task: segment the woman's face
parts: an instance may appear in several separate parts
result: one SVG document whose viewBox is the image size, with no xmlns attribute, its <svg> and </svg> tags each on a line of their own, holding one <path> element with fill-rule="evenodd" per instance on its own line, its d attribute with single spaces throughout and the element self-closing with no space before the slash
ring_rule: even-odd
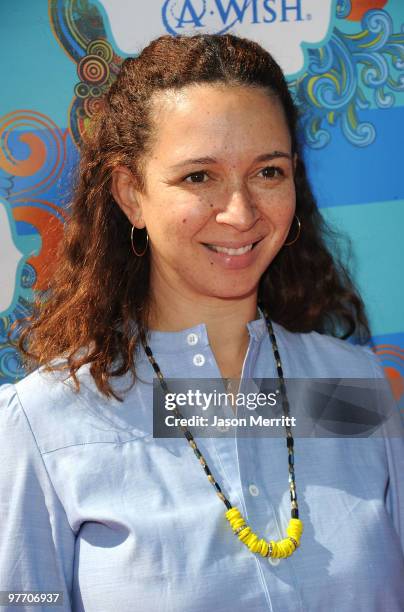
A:
<svg viewBox="0 0 404 612">
<path fill-rule="evenodd" d="M 145 164 L 146 194 L 129 191 L 132 204 L 130 219 L 138 228 L 146 226 L 149 236 L 151 250 L 152 290 L 166 283 L 180 294 L 201 299 L 206 297 L 239 298 L 256 294 L 260 278 L 285 241 L 295 213 L 295 194 L 290 135 L 280 103 L 261 89 L 249 87 L 221 86 L 206 84 L 184 88 L 178 92 L 162 93 L 155 101 L 156 138 Z"/>
</svg>

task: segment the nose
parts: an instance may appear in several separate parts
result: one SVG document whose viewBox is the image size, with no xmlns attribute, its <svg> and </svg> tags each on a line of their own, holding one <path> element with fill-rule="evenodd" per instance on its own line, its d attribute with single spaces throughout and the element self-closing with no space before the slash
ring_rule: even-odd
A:
<svg viewBox="0 0 404 612">
<path fill-rule="evenodd" d="M 240 231 L 247 231 L 254 225 L 258 217 L 258 211 L 252 200 L 250 195 L 245 187 L 240 187 L 239 189 L 233 190 L 224 208 L 216 216 L 217 223 L 230 225 Z"/>
</svg>

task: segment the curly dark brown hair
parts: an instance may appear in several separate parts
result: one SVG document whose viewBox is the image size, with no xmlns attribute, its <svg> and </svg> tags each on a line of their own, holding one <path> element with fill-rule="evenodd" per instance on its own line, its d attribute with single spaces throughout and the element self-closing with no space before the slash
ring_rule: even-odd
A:
<svg viewBox="0 0 404 612">
<path fill-rule="evenodd" d="M 79 390 L 77 371 L 85 364 L 90 364 L 90 372 L 100 392 L 120 399 L 111 385 L 111 377 L 121 376 L 130 371 L 136 381 L 135 358 L 140 334 L 147 332 L 150 258 L 149 253 L 141 258 L 131 257 L 130 222 L 110 194 L 112 174 L 116 166 L 125 166 L 131 170 L 142 193 L 145 189 L 143 164 L 151 148 L 156 127 L 152 117 L 152 99 L 155 92 L 200 83 L 217 83 L 265 88 L 270 96 L 276 96 L 283 107 L 292 140 L 292 152 L 298 156 L 295 178 L 297 199 L 296 212 L 302 224 L 301 236 L 292 246 L 281 249 L 261 278 L 258 295 L 260 304 L 268 310 L 273 320 L 293 332 L 315 331 L 347 337 L 355 333 L 363 342 L 370 335 L 363 304 L 346 269 L 331 252 L 329 240 L 332 235 L 316 205 L 307 177 L 297 133 L 298 114 L 281 69 L 269 53 L 253 42 L 230 35 L 197 35 L 180 37 L 163 36 L 150 43 L 138 56 L 124 60 L 117 79 L 108 92 L 83 141 L 77 182 L 69 220 L 58 253 L 58 264 L 49 284 L 49 290 L 35 298 L 32 316 L 24 322 L 18 343 L 26 367 L 43 366 L 45 370 L 68 370 Z"/>
</svg>

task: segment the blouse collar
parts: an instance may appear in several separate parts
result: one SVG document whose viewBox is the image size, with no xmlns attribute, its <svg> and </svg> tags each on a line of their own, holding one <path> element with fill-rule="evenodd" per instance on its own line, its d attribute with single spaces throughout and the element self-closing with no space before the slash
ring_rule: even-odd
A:
<svg viewBox="0 0 404 612">
<path fill-rule="evenodd" d="M 148 343 L 154 353 L 176 353 L 191 350 L 205 348 L 209 346 L 209 341 L 206 324 L 202 323 L 195 326 L 175 332 L 170 332 L 150 330 L 147 337 Z M 259 342 L 266 333 L 266 323 L 262 312 L 259 308 L 259 318 L 251 321 L 247 323 L 247 327 L 250 337 Z"/>
</svg>

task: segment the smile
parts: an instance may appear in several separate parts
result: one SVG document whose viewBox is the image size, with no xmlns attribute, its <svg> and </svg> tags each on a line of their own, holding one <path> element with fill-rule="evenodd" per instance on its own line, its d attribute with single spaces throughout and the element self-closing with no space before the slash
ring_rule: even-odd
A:
<svg viewBox="0 0 404 612">
<path fill-rule="evenodd" d="M 255 243 L 251 243 L 238 248 L 233 248 L 221 246 L 210 244 L 205 245 L 211 250 L 216 252 L 234 256 L 242 255 L 252 250 L 257 243 L 256 241 Z"/>
<path fill-rule="evenodd" d="M 207 245 L 209 249 L 210 249 L 217 252 L 232 255 L 241 255 L 251 250 L 253 245 L 251 244 L 237 249 L 233 248 L 229 248 L 213 245 Z"/>
</svg>

